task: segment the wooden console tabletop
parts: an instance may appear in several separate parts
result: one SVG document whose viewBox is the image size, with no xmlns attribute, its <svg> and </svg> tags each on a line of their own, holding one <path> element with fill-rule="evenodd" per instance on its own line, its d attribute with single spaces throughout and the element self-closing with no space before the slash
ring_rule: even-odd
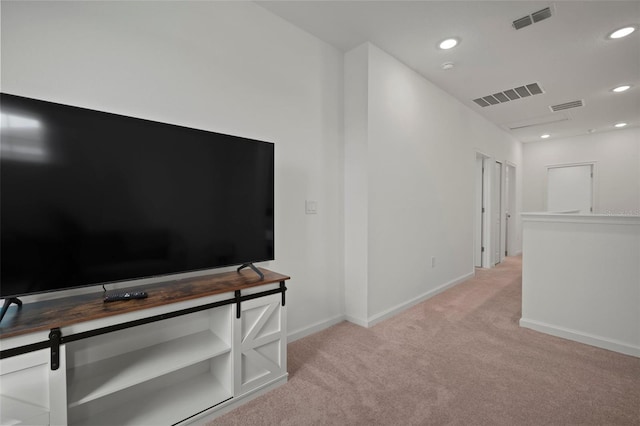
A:
<svg viewBox="0 0 640 426">
<path fill-rule="evenodd" d="M 21 308 L 11 306 L 0 324 L 0 338 L 4 338 L 67 326 L 78 323 L 194 299 L 269 284 L 283 282 L 291 278 L 263 268 L 258 268 L 264 275 L 264 280 L 260 280 L 259 276 L 249 269 L 183 279 L 162 282 L 127 288 L 126 291 L 146 291 L 149 297 L 141 299 L 103 303 L 103 291 L 99 292 L 23 304 Z"/>
</svg>

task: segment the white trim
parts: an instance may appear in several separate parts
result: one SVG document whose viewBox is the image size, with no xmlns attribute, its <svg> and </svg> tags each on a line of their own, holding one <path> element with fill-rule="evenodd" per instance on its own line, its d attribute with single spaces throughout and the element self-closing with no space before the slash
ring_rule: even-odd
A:
<svg viewBox="0 0 640 426">
<path fill-rule="evenodd" d="M 345 320 L 352 323 L 362 327 L 366 328 L 370 327 L 368 321 L 364 319 L 358 318 L 349 315 L 345 315 Z"/>
<path fill-rule="evenodd" d="M 477 148 L 474 148 L 474 152 L 477 154 L 479 154 L 485 158 L 490 158 L 492 157 L 488 154 L 482 151 Z"/>
<path fill-rule="evenodd" d="M 499 210 L 500 224 L 498 244 L 498 263 L 502 263 L 506 257 L 505 253 L 506 243 L 506 212 L 507 208 L 506 203 L 506 184 L 507 168 L 506 161 L 500 161 L 496 160 L 496 162 L 500 164 L 500 191 Z"/>
<path fill-rule="evenodd" d="M 321 321 L 315 323 L 309 326 L 299 329 L 288 334 L 287 338 L 289 343 L 307 336 L 318 332 L 349 319 L 344 315 L 336 315 L 338 316 Z"/>
<path fill-rule="evenodd" d="M 608 339 L 598 336 L 574 330 L 556 326 L 533 320 L 522 318 L 518 321 L 520 326 L 544 333 L 601 348 L 637 357 L 640 357 L 640 346 L 635 346 L 631 344 L 615 340 Z"/>
<path fill-rule="evenodd" d="M 517 246 L 518 226 L 519 218 L 517 214 L 517 188 L 515 184 L 517 180 L 517 166 L 512 162 L 505 160 L 504 187 L 504 197 L 505 205 L 503 209 L 503 215 L 505 222 L 505 235 L 504 240 L 506 256 L 514 256 L 517 251 L 512 249 L 512 246 Z M 510 168 L 512 171 L 512 181 L 508 181 Z M 509 210 L 509 220 L 506 216 Z M 511 231 L 508 229 L 511 222 Z"/>
<path fill-rule="evenodd" d="M 487 170 L 488 167 L 487 162 L 491 161 L 492 157 L 478 149 L 475 149 L 474 160 L 475 162 L 480 155 L 482 162 L 482 167 L 484 171 L 482 174 L 482 183 L 483 191 L 481 203 L 485 210 L 483 219 L 481 222 L 481 247 L 484 247 L 484 252 L 481 253 L 481 267 L 488 269 L 493 267 L 491 260 L 491 244 L 492 244 L 490 236 L 491 226 L 491 182 L 490 173 L 492 176 L 493 170 Z M 473 260 L 471 266 L 475 269 L 475 252 L 472 258 Z M 476 206 L 474 200 L 474 211 Z M 477 248 L 473 247 L 474 251 Z M 475 217 L 473 219 L 475 223 Z"/>
<path fill-rule="evenodd" d="M 446 290 L 474 276 L 475 270 L 473 271 L 446 283 L 436 288 L 403 303 L 397 305 L 384 311 L 369 317 L 365 327 L 370 327 L 407 309 Z"/>
<path fill-rule="evenodd" d="M 587 161 L 585 162 L 565 163 L 563 163 L 549 164 L 545 166 L 548 170 L 550 168 L 554 168 L 573 167 L 578 166 L 593 165 L 597 164 L 597 161 Z"/>
<path fill-rule="evenodd" d="M 548 181 L 549 169 L 555 168 L 574 167 L 590 165 L 592 174 L 591 185 L 591 205 L 592 213 L 597 212 L 599 207 L 597 187 L 598 179 L 597 161 L 591 161 L 587 162 L 557 164 L 545 165 L 546 171 L 545 178 L 544 209 L 548 211 Z"/>
<path fill-rule="evenodd" d="M 483 258 L 484 254 L 482 250 L 483 242 L 483 218 L 484 212 L 481 211 L 484 207 L 484 156 L 478 152 L 475 152 L 474 163 L 474 183 L 473 181 L 474 189 L 473 210 L 472 223 L 474 232 L 473 236 L 472 253 L 472 267 L 484 267 Z M 478 166 L 480 166 L 480 171 L 478 170 Z M 475 264 L 479 262 L 479 266 Z M 478 177 L 478 171 L 480 172 Z"/>
<path fill-rule="evenodd" d="M 529 212 L 520 214 L 523 222 L 547 222 L 570 223 L 577 223 L 626 225 L 640 225 L 640 216 L 620 215 L 594 215 L 554 213 L 540 212 Z"/>
<path fill-rule="evenodd" d="M 28 345 L 40 342 L 49 340 L 49 336 L 50 330 L 44 330 L 31 333 L 18 335 L 11 337 L 3 337 L 0 341 L 0 350 L 6 350 Z"/>
</svg>

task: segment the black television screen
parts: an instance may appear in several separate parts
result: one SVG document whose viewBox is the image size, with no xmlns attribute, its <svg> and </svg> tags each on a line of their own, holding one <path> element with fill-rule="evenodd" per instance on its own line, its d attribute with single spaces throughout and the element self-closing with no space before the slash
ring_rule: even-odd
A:
<svg viewBox="0 0 640 426">
<path fill-rule="evenodd" d="M 1 128 L 0 200 L 1 208 L 1 275 L 0 294 L 3 298 L 103 283 L 249 263 L 274 259 L 274 147 L 271 143 L 91 110 L 6 94 L 0 94 Z"/>
</svg>

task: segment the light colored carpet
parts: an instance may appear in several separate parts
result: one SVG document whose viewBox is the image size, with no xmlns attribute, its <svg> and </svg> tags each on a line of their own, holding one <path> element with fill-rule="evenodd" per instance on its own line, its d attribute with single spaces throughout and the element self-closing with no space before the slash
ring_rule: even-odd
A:
<svg viewBox="0 0 640 426">
<path fill-rule="evenodd" d="M 476 277 L 368 329 L 344 322 L 288 345 L 289 380 L 287 384 L 258 398 L 211 422 L 210 426 L 227 425 L 640 425 L 640 359 L 554 337 L 519 327 L 518 322 L 521 315 L 521 258 L 508 258 L 497 269 L 476 271 Z"/>
</svg>

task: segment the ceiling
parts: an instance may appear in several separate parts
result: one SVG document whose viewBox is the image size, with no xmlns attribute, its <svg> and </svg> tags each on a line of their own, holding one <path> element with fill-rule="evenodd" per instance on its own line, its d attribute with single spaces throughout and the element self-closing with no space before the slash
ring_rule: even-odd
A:
<svg viewBox="0 0 640 426">
<path fill-rule="evenodd" d="M 627 122 L 627 128 L 640 126 L 640 30 L 622 39 L 613 40 L 606 37 L 613 31 L 624 26 L 640 24 L 640 1 L 293 1 L 258 1 L 262 7 L 345 52 L 369 41 L 393 56 L 522 142 L 539 141 L 542 134 L 549 134 L 551 139 L 615 130 L 614 123 Z M 472 100 L 536 82 L 544 93 L 481 108 Z M 513 21 L 548 7 L 552 10 L 551 17 L 517 30 L 512 25 Z M 449 36 L 460 39 L 459 45 L 449 50 L 438 49 L 438 43 Z M 549 106 L 582 100 L 583 106 L 553 112 Z M 614 93 L 610 90 L 621 84 L 630 84 L 632 88 L 622 93 Z M 447 62 L 453 63 L 453 69 L 445 70 L 441 66 Z"/>
</svg>

